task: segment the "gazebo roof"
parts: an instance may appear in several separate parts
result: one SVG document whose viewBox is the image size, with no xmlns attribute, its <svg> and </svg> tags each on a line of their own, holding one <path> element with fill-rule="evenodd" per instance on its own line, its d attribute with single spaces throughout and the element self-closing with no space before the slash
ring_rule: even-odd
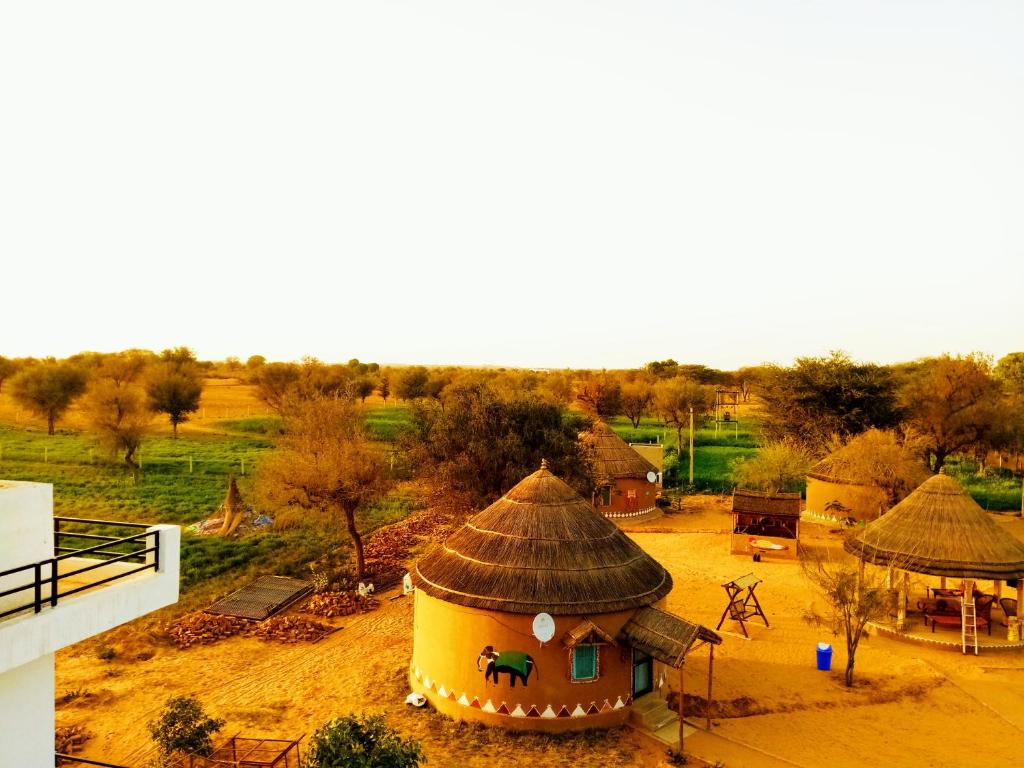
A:
<svg viewBox="0 0 1024 768">
<path fill-rule="evenodd" d="M 460 605 L 513 613 L 548 613 L 558 615 L 607 613 L 642 607 L 658 601 L 672 589 L 672 579 L 665 569 L 569 486 L 549 471 L 545 464 L 484 510 L 472 518 L 442 545 L 423 557 L 411 572 L 417 587 L 431 596 Z"/>
<path fill-rule="evenodd" d="M 657 468 L 630 446 L 606 423 L 597 421 L 591 430 L 581 435 L 581 439 L 592 447 L 595 475 L 601 482 L 610 482 L 620 478 L 646 479 L 649 472 L 658 472 Z"/>
<path fill-rule="evenodd" d="M 781 492 L 769 493 L 744 489 L 735 489 L 733 496 L 732 512 L 737 513 L 745 513 L 792 517 L 800 517 L 801 494 Z"/>
<path fill-rule="evenodd" d="M 1024 545 L 998 526 L 990 516 L 980 508 L 955 479 L 941 472 L 927 480 L 901 502 L 845 542 L 845 549 L 866 562 L 879 565 L 892 565 L 903 570 L 941 576 L 998 580 L 1024 577 Z"/>
<path fill-rule="evenodd" d="M 693 644 L 699 640 L 713 644 L 722 643 L 721 637 L 715 632 L 674 615 L 651 607 L 646 607 L 637 611 L 622 628 L 618 639 L 635 649 L 639 650 L 674 668 L 679 668 L 683 663 L 685 655 Z"/>
</svg>

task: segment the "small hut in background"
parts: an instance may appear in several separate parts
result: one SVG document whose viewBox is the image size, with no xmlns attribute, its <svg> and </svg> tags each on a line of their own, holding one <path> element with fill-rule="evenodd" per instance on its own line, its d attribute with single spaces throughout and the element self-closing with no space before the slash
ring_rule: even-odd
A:
<svg viewBox="0 0 1024 768">
<path fill-rule="evenodd" d="M 891 431 L 871 429 L 855 437 L 811 468 L 807 474 L 806 511 L 814 515 L 838 521 L 866 522 L 876 519 L 889 508 L 903 499 L 931 475 L 924 463 L 919 449 Z"/>
<path fill-rule="evenodd" d="M 681 672 L 686 654 L 698 647 L 722 642 L 716 633 L 658 608 L 673 586 L 668 572 L 542 463 L 541 469 L 526 478 L 418 562 L 410 575 L 415 586 L 413 652 L 409 673 L 412 689 L 426 697 L 437 710 L 453 718 L 518 730 L 566 731 L 617 726 L 627 721 L 636 699 L 644 696 L 643 716 L 668 707 L 654 692 L 665 669 Z"/>
<path fill-rule="evenodd" d="M 958 597 L 952 614 L 929 602 L 924 594 L 920 605 L 926 616 L 931 610 L 932 630 L 938 624 L 960 627 L 962 634 L 973 635 L 974 631 L 963 632 L 965 616 L 969 627 L 991 629 L 991 609 L 1007 605 L 1000 602 L 1002 588 L 1007 581 L 1016 587 L 1016 607 L 1024 603 L 1024 544 L 1000 527 L 966 492 L 957 481 L 942 472 L 927 480 L 879 519 L 870 523 L 845 542 L 845 549 L 865 563 L 889 569 L 890 586 L 898 591 L 896 628 L 905 629 L 910 587 L 909 572 L 938 577 L 928 592 L 945 591 L 951 597 Z M 1016 616 L 1006 616 L 1011 637 L 1019 638 L 1019 609 Z M 993 591 L 987 596 L 975 587 L 976 580 L 992 581 Z M 948 590 L 946 581 L 949 577 L 958 580 Z"/>
<path fill-rule="evenodd" d="M 600 513 L 611 519 L 632 521 L 655 514 L 658 509 L 654 501 L 661 493 L 661 472 L 627 443 L 606 423 L 598 421 L 590 432 L 581 435 L 581 440 L 590 448 L 596 487 L 593 497 L 593 504 Z"/>
<path fill-rule="evenodd" d="M 759 554 L 773 558 L 795 559 L 798 555 L 801 497 L 800 493 L 771 493 L 740 489 L 735 489 L 733 496 L 732 514 L 733 524 L 730 550 L 732 554 Z"/>
</svg>

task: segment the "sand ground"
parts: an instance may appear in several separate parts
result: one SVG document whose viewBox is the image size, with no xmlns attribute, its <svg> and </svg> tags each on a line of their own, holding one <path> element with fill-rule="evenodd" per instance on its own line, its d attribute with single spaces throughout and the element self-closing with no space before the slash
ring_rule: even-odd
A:
<svg viewBox="0 0 1024 768">
<path fill-rule="evenodd" d="M 830 629 L 805 620 L 815 603 L 815 593 L 795 563 L 761 562 L 728 553 L 728 499 L 689 496 L 683 512 L 628 529 L 635 540 L 670 570 L 676 583 L 667 608 L 714 628 L 726 603 L 721 583 L 752 571 L 764 580 L 758 591 L 771 627 L 751 623 L 748 641 L 727 621 L 723 643 L 715 652 L 714 696 L 720 708 L 711 732 L 700 731 L 687 741 L 690 755 L 729 766 L 970 766 L 1019 764 L 1024 734 L 1024 651 L 984 652 L 978 657 L 878 636 L 865 639 L 857 658 L 857 685 L 849 690 L 841 683 L 845 653 Z M 153 753 L 145 726 L 171 694 L 192 693 L 200 696 L 209 711 L 228 720 L 223 733 L 297 738 L 331 717 L 350 712 L 384 712 L 395 728 L 422 741 L 433 766 L 660 766 L 662 751 L 632 729 L 557 739 L 506 734 L 453 724 L 435 714 L 404 707 L 405 675 L 411 651 L 411 602 L 385 599 L 377 612 L 334 621 L 344 628 L 316 644 L 278 645 L 240 637 L 180 652 L 157 633 L 120 633 L 110 642 L 118 653 L 114 661 L 99 660 L 94 641 L 58 655 L 57 695 L 78 694 L 58 707 L 58 724 L 82 723 L 95 734 L 84 755 L 142 767 Z M 686 692 L 702 694 L 706 687 L 707 651 L 698 649 L 686 662 Z M 808 545 L 835 548 L 841 539 L 825 525 L 804 523 L 803 536 Z M 815 646 L 820 640 L 836 646 L 832 673 L 815 669 Z M 1003 519 L 1009 533 L 1024 538 L 1024 521 Z"/>
</svg>

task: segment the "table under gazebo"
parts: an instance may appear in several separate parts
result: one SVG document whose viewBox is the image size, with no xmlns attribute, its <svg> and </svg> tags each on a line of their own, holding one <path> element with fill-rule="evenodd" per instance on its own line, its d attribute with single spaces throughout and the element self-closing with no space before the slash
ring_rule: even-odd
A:
<svg viewBox="0 0 1024 768">
<path fill-rule="evenodd" d="M 972 649 L 976 654 L 978 630 L 992 633 L 992 609 L 997 608 L 1004 613 L 1008 644 L 1020 643 L 1022 638 L 1020 608 L 1024 603 L 1024 544 L 1005 531 L 969 496 L 956 480 L 941 472 L 923 483 L 905 499 L 846 541 L 845 549 L 860 559 L 862 576 L 865 564 L 887 568 L 888 587 L 896 593 L 895 628 L 897 632 L 906 632 L 912 573 L 939 578 L 939 585 L 925 585 L 924 595 L 914 603 L 934 633 L 937 627 L 960 627 L 962 651 Z M 1003 585 L 1016 589 L 1016 597 L 1002 596 Z M 988 594 L 979 588 L 979 582 L 992 582 L 992 591 Z"/>
</svg>

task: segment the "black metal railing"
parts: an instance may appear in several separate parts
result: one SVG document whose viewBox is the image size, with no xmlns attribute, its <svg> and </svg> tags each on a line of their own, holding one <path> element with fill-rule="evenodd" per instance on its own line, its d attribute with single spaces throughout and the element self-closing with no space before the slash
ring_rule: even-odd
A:
<svg viewBox="0 0 1024 768">
<path fill-rule="evenodd" d="M 70 763 L 93 766 L 98 766 L 101 768 L 126 768 L 128 767 L 115 764 L 83 758 L 61 753 L 55 753 L 55 765 L 61 765 L 70 762 Z"/>
<path fill-rule="evenodd" d="M 13 606 L 0 613 L 1 618 L 32 608 L 38 614 L 44 606 L 56 607 L 59 600 L 91 588 L 147 570 L 159 571 L 159 531 L 148 531 L 148 525 L 76 518 L 54 518 L 54 557 L 0 572 L 0 579 L 24 572 L 31 572 L 30 581 L 0 592 L 0 598 L 19 593 L 32 591 L 31 601 Z M 108 565 L 121 562 L 134 564 L 138 566 L 61 591 L 61 582 Z M 122 537 L 61 529 L 64 524 L 84 525 L 89 527 L 143 529 L 142 533 Z M 60 573 L 60 563 L 71 558 L 84 558 L 96 562 Z M 100 542 L 88 547 L 64 546 L 70 538 Z"/>
</svg>

